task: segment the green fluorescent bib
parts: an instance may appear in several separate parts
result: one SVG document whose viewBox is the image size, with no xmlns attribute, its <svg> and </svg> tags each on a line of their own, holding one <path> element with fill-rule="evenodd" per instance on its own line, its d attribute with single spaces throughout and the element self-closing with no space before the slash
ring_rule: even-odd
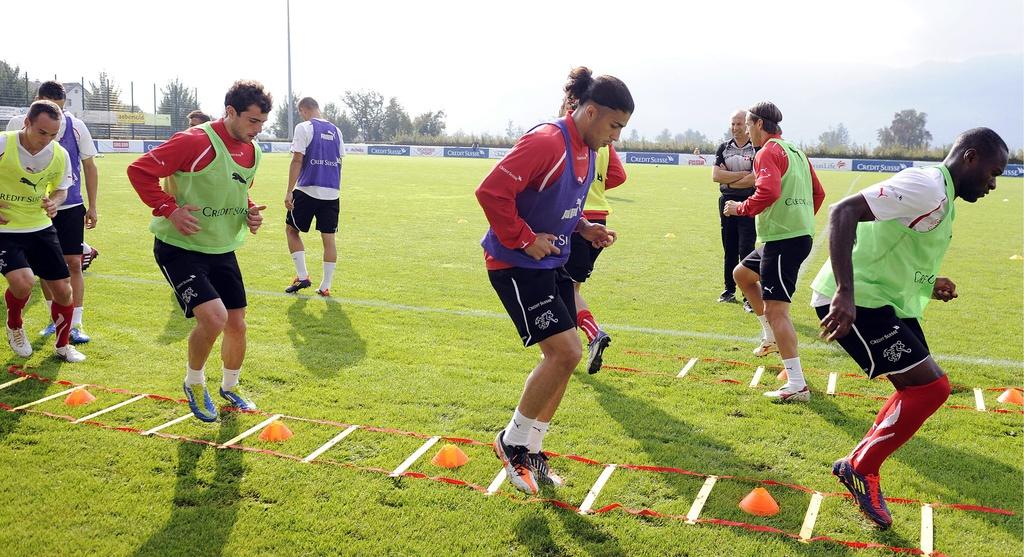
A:
<svg viewBox="0 0 1024 557">
<path fill-rule="evenodd" d="M 774 138 L 769 140 L 782 147 L 788 158 L 788 168 L 781 178 L 781 197 L 770 206 L 755 217 L 757 241 L 761 243 L 809 235 L 813 236 L 814 224 L 813 189 L 808 160 L 805 154 L 788 142 Z"/>
<path fill-rule="evenodd" d="M 862 222 L 858 224 L 856 243 L 852 252 L 855 305 L 868 308 L 893 306 L 898 317 L 922 319 L 925 308 L 931 299 L 935 279 L 952 237 L 952 227 L 955 216 L 953 183 L 947 167 L 939 165 L 945 184 L 947 200 L 947 212 L 938 226 L 927 232 L 917 232 L 898 220 Z M 837 290 L 830 260 L 827 260 L 812 283 L 812 289 L 831 298 Z"/>
<path fill-rule="evenodd" d="M 66 172 L 64 149 L 54 141 L 53 148 L 53 156 L 48 166 L 40 172 L 32 173 L 25 170 L 20 162 L 19 149 L 19 132 L 6 132 L 6 148 L 0 160 L 0 201 L 8 205 L 2 212 L 9 222 L 0 226 L 0 232 L 12 232 L 41 229 L 51 225 L 51 220 L 41 206 L 42 199 L 58 188 Z"/>
<path fill-rule="evenodd" d="M 235 163 L 222 140 L 207 122 L 199 127 L 209 136 L 215 155 L 214 160 L 203 169 L 195 172 L 176 172 L 168 182 L 168 193 L 174 196 L 178 207 L 188 204 L 201 207 L 192 213 L 197 219 L 200 231 L 192 235 L 182 235 L 168 218 L 155 217 L 149 228 L 160 241 L 182 248 L 203 253 L 216 254 L 232 252 L 243 244 L 247 229 L 248 203 L 248 191 L 261 160 L 261 150 L 254 142 L 255 162 L 252 168 L 246 168 Z"/>
<path fill-rule="evenodd" d="M 610 214 L 612 210 L 606 198 L 605 182 L 607 178 L 607 174 L 610 161 L 610 148 L 606 146 L 598 150 L 595 162 L 595 177 L 590 187 L 586 202 L 584 206 L 584 211 L 603 211 Z"/>
</svg>

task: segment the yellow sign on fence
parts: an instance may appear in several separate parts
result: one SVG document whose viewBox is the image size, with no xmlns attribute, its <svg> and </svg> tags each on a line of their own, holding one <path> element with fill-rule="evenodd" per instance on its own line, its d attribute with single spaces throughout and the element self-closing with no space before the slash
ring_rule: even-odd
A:
<svg viewBox="0 0 1024 557">
<path fill-rule="evenodd" d="M 141 112 L 116 112 L 117 120 L 119 124 L 145 124 L 145 114 Z"/>
</svg>

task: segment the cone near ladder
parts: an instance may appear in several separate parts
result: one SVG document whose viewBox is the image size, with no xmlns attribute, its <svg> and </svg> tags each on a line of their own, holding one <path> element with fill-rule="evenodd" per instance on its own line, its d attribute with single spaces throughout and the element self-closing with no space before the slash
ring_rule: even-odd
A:
<svg viewBox="0 0 1024 557">
<path fill-rule="evenodd" d="M 1024 405 L 1024 394 L 1019 390 L 1015 388 L 1009 388 L 1001 394 L 997 399 L 998 402 L 1006 404 Z"/>
<path fill-rule="evenodd" d="M 259 435 L 260 440 L 268 442 L 281 442 L 287 440 L 293 435 L 292 431 L 279 420 L 275 420 L 264 428 Z"/>
<path fill-rule="evenodd" d="M 766 489 L 762 487 L 758 487 L 753 490 L 746 496 L 741 501 L 738 506 L 743 511 L 756 516 L 772 516 L 778 514 L 780 511 L 778 504 Z"/>
<path fill-rule="evenodd" d="M 777 376 L 777 380 L 782 381 L 788 381 L 788 374 L 786 370 L 787 369 L 782 369 Z"/>
<path fill-rule="evenodd" d="M 86 405 L 96 400 L 95 396 L 88 392 L 85 388 L 81 388 L 72 392 L 65 398 L 64 403 L 69 406 L 79 406 Z"/>
<path fill-rule="evenodd" d="M 431 463 L 437 466 L 445 468 L 456 468 L 468 463 L 468 457 L 460 448 L 453 444 L 445 444 L 431 460 Z"/>
</svg>

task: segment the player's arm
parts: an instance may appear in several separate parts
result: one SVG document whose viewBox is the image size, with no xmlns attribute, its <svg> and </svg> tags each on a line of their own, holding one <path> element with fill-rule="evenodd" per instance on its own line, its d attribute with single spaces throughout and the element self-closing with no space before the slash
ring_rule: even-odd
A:
<svg viewBox="0 0 1024 557">
<path fill-rule="evenodd" d="M 809 169 L 812 182 L 812 191 L 814 214 L 818 212 L 823 203 L 826 196 L 825 192 L 816 173 L 812 164 L 808 160 Z"/>
<path fill-rule="evenodd" d="M 607 172 L 605 178 L 605 191 L 610 190 L 623 184 L 627 178 L 625 170 L 620 158 L 615 150 L 613 146 L 609 145 L 609 163 Z"/>
<path fill-rule="evenodd" d="M 42 198 L 41 205 L 44 210 L 51 219 L 56 216 L 58 208 L 63 204 L 67 197 L 68 191 L 73 184 L 73 179 L 70 155 L 65 150 L 60 151 L 64 158 L 64 174 L 61 178 L 61 181 L 52 189 L 50 189 L 48 195 Z"/>
<path fill-rule="evenodd" d="M 759 151 L 755 158 L 753 167 L 756 177 L 754 184 L 756 189 L 754 194 L 742 203 L 730 200 L 725 202 L 724 214 L 728 216 L 743 216 L 752 217 L 762 212 L 778 200 L 781 195 L 781 177 L 785 170 L 784 166 L 787 162 L 786 155 L 777 144 L 772 143 L 767 147 Z"/>
<path fill-rule="evenodd" d="M 583 238 L 591 243 L 594 248 L 605 248 L 610 246 L 616 241 L 617 237 L 616 232 L 599 223 L 591 223 L 587 218 L 581 218 L 578 222 L 575 231 L 580 234 Z"/>
<path fill-rule="evenodd" d="M 306 121 L 295 126 L 293 133 L 293 141 L 291 146 L 292 158 L 290 162 L 287 188 L 284 202 L 286 209 L 290 211 L 294 208 L 293 199 L 293 192 L 300 175 L 305 152 L 312 140 L 312 126 Z"/>
<path fill-rule="evenodd" d="M 97 205 L 98 195 L 98 170 L 94 160 L 96 151 L 91 134 L 83 122 L 77 119 L 73 119 L 73 128 L 76 135 L 82 165 L 82 169 L 88 205 L 86 215 L 86 228 L 94 229 L 98 221 L 98 209 Z"/>
<path fill-rule="evenodd" d="M 728 184 L 736 178 L 731 177 L 732 171 L 727 170 L 725 166 L 724 153 L 727 143 L 721 143 L 716 152 L 716 158 L 715 163 L 712 169 L 712 177 L 713 181 L 719 184 Z"/>
<path fill-rule="evenodd" d="M 830 261 L 837 288 L 832 300 L 829 312 L 821 321 L 822 332 L 821 336 L 827 340 L 833 340 L 845 336 L 849 331 L 856 317 L 854 301 L 854 280 L 852 258 L 852 252 L 856 238 L 857 225 L 861 222 L 877 220 L 865 197 L 859 192 L 846 198 L 830 207 L 829 232 L 829 249 Z"/>
</svg>

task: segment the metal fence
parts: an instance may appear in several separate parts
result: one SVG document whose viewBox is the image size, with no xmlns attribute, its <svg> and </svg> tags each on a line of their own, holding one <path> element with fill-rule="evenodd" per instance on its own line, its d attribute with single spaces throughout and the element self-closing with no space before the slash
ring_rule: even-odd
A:
<svg viewBox="0 0 1024 557">
<path fill-rule="evenodd" d="M 135 82 L 117 83 L 104 73 L 92 80 L 82 77 L 69 81 L 53 76 L 53 80 L 62 83 L 66 91 L 65 110 L 86 122 L 92 136 L 97 139 L 164 139 L 188 127 L 185 116 L 197 106 L 198 90 L 191 88 L 185 88 L 175 81 L 165 84 L 147 83 L 137 87 Z M 49 76 L 30 76 L 26 73 L 18 76 L 0 76 L 0 131 L 6 128 L 10 120 L 26 113 L 41 83 L 50 79 Z"/>
</svg>

